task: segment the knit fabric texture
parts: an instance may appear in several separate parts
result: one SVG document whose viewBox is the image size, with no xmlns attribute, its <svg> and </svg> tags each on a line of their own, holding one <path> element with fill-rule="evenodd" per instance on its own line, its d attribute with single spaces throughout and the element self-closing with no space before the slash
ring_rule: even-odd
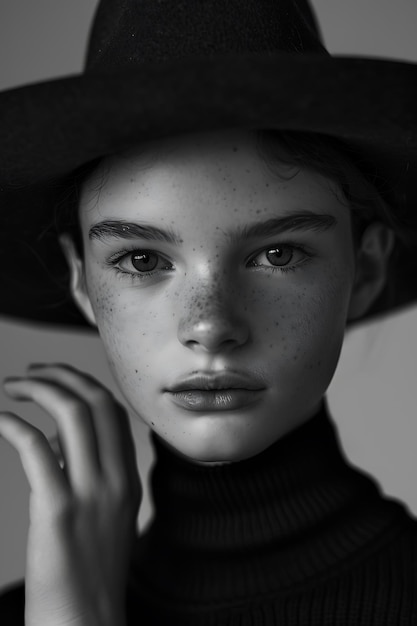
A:
<svg viewBox="0 0 417 626">
<path fill-rule="evenodd" d="M 151 480 L 155 514 L 151 524 L 136 542 L 127 592 L 128 626 L 412 626 L 417 624 L 417 522 L 400 502 L 384 496 L 374 480 L 350 464 L 342 450 L 326 402 L 319 413 L 253 458 L 221 466 L 202 466 L 191 463 L 171 452 L 153 432 L 152 439 L 156 454 Z M 23 587 L 17 587 L 0 598 L 1 623 L 5 626 L 23 624 Z"/>
</svg>

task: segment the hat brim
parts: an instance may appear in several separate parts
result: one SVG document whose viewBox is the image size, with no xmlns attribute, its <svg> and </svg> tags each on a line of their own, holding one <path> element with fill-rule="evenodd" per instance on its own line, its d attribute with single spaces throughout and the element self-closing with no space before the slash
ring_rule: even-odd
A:
<svg viewBox="0 0 417 626">
<path fill-rule="evenodd" d="M 231 55 L 139 67 L 134 69 L 84 74 L 18 88 L 0 94 L 0 184 L 2 256 L 0 286 L 8 301 L 2 308 L 4 314 L 59 325 L 78 326 L 87 324 L 68 301 L 56 307 L 58 291 L 45 264 L 50 259 L 60 266 L 58 244 L 49 241 L 46 253 L 45 238 L 36 237 L 40 224 L 47 224 L 52 218 L 54 187 L 50 182 L 58 180 L 88 161 L 123 150 L 134 144 L 166 136 L 202 130 L 229 128 L 270 128 L 327 134 L 345 141 L 362 155 L 365 162 L 371 162 L 392 192 L 393 204 L 408 207 L 407 217 L 415 217 L 417 201 L 416 179 L 417 167 L 417 65 L 405 62 L 321 55 L 292 55 L 278 53 Z M 408 304 L 417 297 L 417 288 L 406 280 L 394 302 L 376 307 L 374 314 L 382 313 L 387 308 Z M 30 297 L 15 281 L 32 264 L 30 283 L 37 287 Z M 10 247 L 18 226 L 20 246 L 18 269 L 10 266 Z M 36 257 L 39 261 L 36 276 L 32 274 Z"/>
<path fill-rule="evenodd" d="M 0 182 L 1 186 L 34 184 L 65 174 L 88 160 L 123 149 L 126 145 L 163 136 L 204 129 L 234 127 L 290 129 L 330 134 L 360 145 L 394 149 L 396 153 L 415 153 L 417 144 L 416 117 L 417 66 L 411 63 L 370 59 L 316 55 L 291 55 L 279 53 L 273 55 L 232 55 L 140 67 L 135 69 L 84 74 L 13 89 L 0 94 Z"/>
</svg>

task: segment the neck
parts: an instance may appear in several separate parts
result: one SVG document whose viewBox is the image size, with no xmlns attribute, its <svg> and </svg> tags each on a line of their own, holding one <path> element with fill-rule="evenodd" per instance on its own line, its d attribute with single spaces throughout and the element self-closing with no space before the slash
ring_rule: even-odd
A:
<svg viewBox="0 0 417 626">
<path fill-rule="evenodd" d="M 199 466 L 175 455 L 152 434 L 156 455 L 156 463 L 151 474 L 155 516 L 141 543 L 141 558 L 144 575 L 141 584 L 169 585 L 161 593 L 180 598 L 214 602 L 216 598 L 236 598 L 236 580 L 240 583 L 239 592 L 241 596 L 265 593 L 309 580 L 353 555 L 370 541 L 386 523 L 392 509 L 383 508 L 376 484 L 346 462 L 324 402 L 317 414 L 259 454 L 246 460 L 221 466 Z M 161 570 L 167 574 L 161 583 Z"/>
</svg>

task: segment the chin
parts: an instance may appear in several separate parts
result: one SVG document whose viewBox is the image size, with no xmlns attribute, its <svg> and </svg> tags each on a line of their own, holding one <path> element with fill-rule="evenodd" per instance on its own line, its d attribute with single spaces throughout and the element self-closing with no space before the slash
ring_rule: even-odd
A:
<svg viewBox="0 0 417 626">
<path fill-rule="evenodd" d="M 173 452 L 191 462 L 198 464 L 208 464 L 215 465 L 228 464 L 245 460 L 258 454 L 274 442 L 269 436 L 266 440 L 257 440 L 246 428 L 244 433 L 238 433 L 237 429 L 231 430 L 217 427 L 215 432 L 206 427 L 204 433 L 201 432 L 203 418 L 198 418 L 200 422 L 198 432 L 185 431 L 180 441 L 177 437 L 168 442 L 165 438 L 165 443 Z"/>
</svg>

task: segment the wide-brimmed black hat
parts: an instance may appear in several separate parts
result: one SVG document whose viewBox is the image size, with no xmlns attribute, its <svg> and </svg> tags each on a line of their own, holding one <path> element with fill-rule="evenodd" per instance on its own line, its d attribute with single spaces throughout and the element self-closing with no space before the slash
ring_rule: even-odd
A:
<svg viewBox="0 0 417 626">
<path fill-rule="evenodd" d="M 365 318 L 411 304 L 417 297 L 416 234 L 417 230 L 417 65 L 410 63 L 368 58 L 332 56 L 323 47 L 313 13 L 306 0 L 101 0 L 96 14 L 89 41 L 85 71 L 81 74 L 17 88 L 0 93 L 0 314 L 18 319 L 70 327 L 88 327 L 68 295 L 66 263 L 60 249 L 54 224 L 63 183 L 81 166 L 100 157 L 121 151 L 139 142 L 187 132 L 225 128 L 276 129 L 316 133 L 336 138 L 348 146 L 364 173 L 389 204 L 404 233 L 392 259 L 387 287 Z"/>
</svg>

